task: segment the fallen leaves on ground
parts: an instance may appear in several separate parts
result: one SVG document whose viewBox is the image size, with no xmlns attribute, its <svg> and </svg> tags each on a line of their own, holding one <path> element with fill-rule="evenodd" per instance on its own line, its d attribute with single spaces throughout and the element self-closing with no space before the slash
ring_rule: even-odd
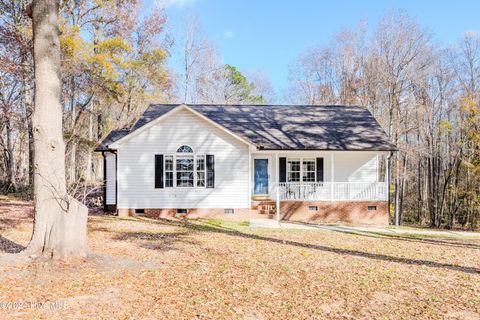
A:
<svg viewBox="0 0 480 320">
<path fill-rule="evenodd" d="M 250 229 L 246 223 L 215 220 L 187 221 L 158 220 L 138 217 L 123 219 L 116 217 L 101 215 L 89 217 L 89 245 L 92 253 L 84 263 L 38 262 L 0 266 L 0 318 L 9 319 L 303 319 L 480 319 L 480 241 L 471 239 L 389 237 L 375 233 L 353 234 L 325 231 Z M 31 204 L 3 198 L 0 205 L 0 253 L 17 252 L 27 244 L 32 230 Z M 24 302 L 23 308 L 7 308 L 2 302 Z"/>
</svg>

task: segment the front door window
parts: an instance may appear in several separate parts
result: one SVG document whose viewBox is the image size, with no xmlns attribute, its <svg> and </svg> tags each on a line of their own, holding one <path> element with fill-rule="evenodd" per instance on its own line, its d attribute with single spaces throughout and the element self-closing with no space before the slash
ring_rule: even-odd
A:
<svg viewBox="0 0 480 320">
<path fill-rule="evenodd" d="M 258 195 L 263 194 L 261 195 L 268 194 L 268 159 L 254 159 L 254 194 Z"/>
</svg>

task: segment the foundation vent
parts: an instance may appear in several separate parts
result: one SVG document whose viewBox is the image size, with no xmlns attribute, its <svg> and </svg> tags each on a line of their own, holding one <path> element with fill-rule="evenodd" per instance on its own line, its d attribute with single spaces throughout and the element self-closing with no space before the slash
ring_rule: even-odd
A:
<svg viewBox="0 0 480 320">
<path fill-rule="evenodd" d="M 308 209 L 310 211 L 318 211 L 318 206 L 309 206 Z"/>
<path fill-rule="evenodd" d="M 230 208 L 226 209 L 224 209 L 224 214 L 234 214 L 234 209 Z"/>
<path fill-rule="evenodd" d="M 368 206 L 368 211 L 376 211 L 377 210 L 377 206 Z"/>
<path fill-rule="evenodd" d="M 177 209 L 177 214 L 187 214 L 188 212 L 188 210 L 186 209 Z"/>
</svg>

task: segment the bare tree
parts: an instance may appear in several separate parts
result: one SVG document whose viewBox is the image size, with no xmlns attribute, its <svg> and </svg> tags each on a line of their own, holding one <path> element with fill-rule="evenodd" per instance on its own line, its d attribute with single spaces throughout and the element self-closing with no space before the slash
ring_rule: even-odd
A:
<svg viewBox="0 0 480 320">
<path fill-rule="evenodd" d="M 250 84 L 251 83 L 253 87 L 252 94 L 253 96 L 262 97 L 264 103 L 270 104 L 275 103 L 276 99 L 276 94 L 268 77 L 266 74 L 260 71 L 249 73 L 245 76 Z"/>
<path fill-rule="evenodd" d="M 403 12 L 394 12 L 384 16 L 373 33 L 368 36 L 362 23 L 354 30 L 344 30 L 334 38 L 329 46 L 308 49 L 300 55 L 291 70 L 289 96 L 293 102 L 304 103 L 365 105 L 369 108 L 399 149 L 392 162 L 393 184 L 395 203 L 394 223 L 401 224 L 405 222 L 427 224 L 434 227 L 444 226 L 450 228 L 459 223 L 472 229 L 477 224 L 479 213 L 478 199 L 480 195 L 478 183 L 480 139 L 479 128 L 480 117 L 479 96 L 480 72 L 480 42 L 477 34 L 467 33 L 456 47 L 448 50 L 439 48 L 431 43 L 432 34 Z"/>
<path fill-rule="evenodd" d="M 216 50 L 214 43 L 202 34 L 200 23 L 197 17 L 190 12 L 185 19 L 185 24 L 183 34 L 183 39 L 181 39 L 180 48 L 182 60 L 182 68 L 181 97 L 183 102 L 190 103 L 195 103 L 199 101 L 198 93 L 205 95 L 203 100 L 208 100 L 204 98 L 207 96 L 208 88 L 214 80 L 214 73 L 221 69 L 220 59 Z"/>
</svg>

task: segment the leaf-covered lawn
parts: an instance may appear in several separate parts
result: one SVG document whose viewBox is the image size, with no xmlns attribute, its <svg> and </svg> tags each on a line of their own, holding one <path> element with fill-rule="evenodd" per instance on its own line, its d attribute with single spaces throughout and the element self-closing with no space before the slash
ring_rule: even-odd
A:
<svg viewBox="0 0 480 320">
<path fill-rule="evenodd" d="M 52 262 L 46 264 L 0 265 L 0 319 L 44 318 L 79 319 L 281 319 L 373 319 L 480 319 L 480 241 L 448 238 L 391 237 L 372 233 L 357 235 L 339 232 L 291 230 L 251 230 L 246 223 L 211 220 L 182 222 L 139 218 L 122 219 L 109 216 L 91 216 L 89 222 L 89 244 L 93 254 L 84 264 L 67 264 Z M 17 251 L 27 244 L 32 231 L 31 204 L 3 200 L 0 205 L 0 254 Z M 5 302 L 24 302 L 22 308 L 15 309 Z M 58 302 L 57 308 L 37 303 Z"/>
</svg>

